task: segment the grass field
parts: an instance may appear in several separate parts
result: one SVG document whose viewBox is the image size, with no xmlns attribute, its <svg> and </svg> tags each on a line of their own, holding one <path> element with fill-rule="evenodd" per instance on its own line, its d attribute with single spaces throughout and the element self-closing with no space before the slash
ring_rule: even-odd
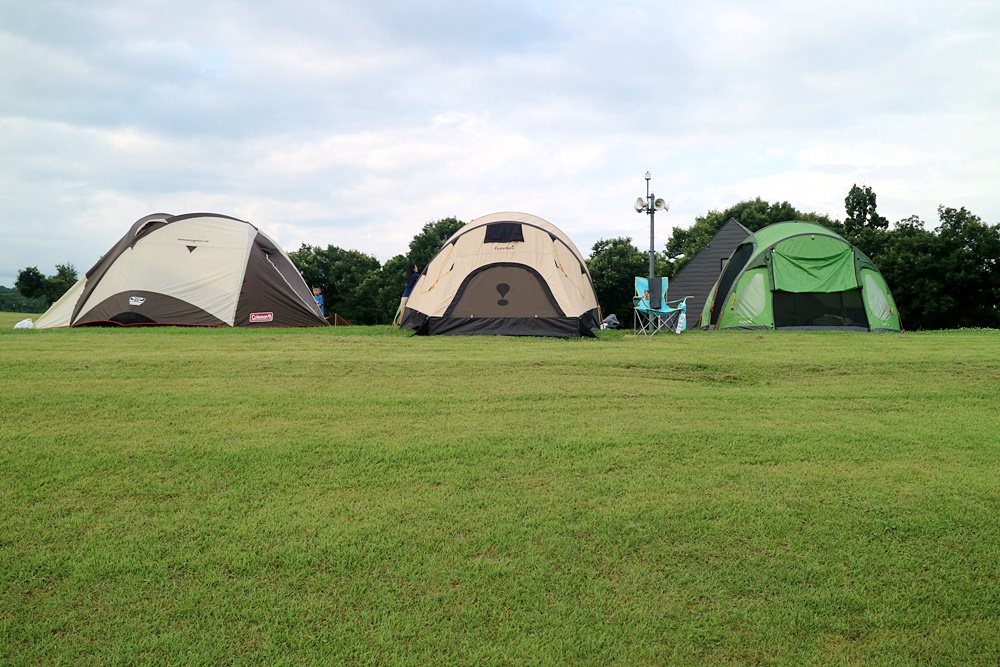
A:
<svg viewBox="0 0 1000 667">
<path fill-rule="evenodd" d="M 301 330 L 110 329 L 11 331 L 16 315 L 0 315 L 0 660 L 2 664 L 719 664 L 998 664 L 1000 654 L 1000 331 L 974 331 L 880 335 L 835 333 L 693 334 L 645 339 L 609 332 L 597 340 L 411 337 L 380 328 Z"/>
</svg>

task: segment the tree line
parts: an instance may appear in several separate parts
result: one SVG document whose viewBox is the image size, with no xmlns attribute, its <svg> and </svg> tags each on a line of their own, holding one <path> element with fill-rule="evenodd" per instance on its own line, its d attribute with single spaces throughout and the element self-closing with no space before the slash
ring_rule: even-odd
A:
<svg viewBox="0 0 1000 667">
<path fill-rule="evenodd" d="M 1000 328 L 1000 224 L 988 224 L 967 209 L 938 206 L 938 225 L 930 230 L 921 219 L 913 215 L 892 225 L 877 212 L 877 196 L 870 187 L 854 185 L 845 199 L 845 218 L 841 221 L 822 214 L 800 211 L 786 201 L 773 203 L 758 198 L 738 203 L 722 211 L 713 210 L 696 218 L 692 227 L 674 228 L 663 249 L 655 254 L 657 274 L 671 278 L 691 260 L 730 218 L 754 232 L 773 223 L 794 220 L 811 221 L 834 230 L 859 247 L 879 267 L 894 296 L 905 328 L 913 330 L 970 327 Z M 393 319 L 410 265 L 425 267 L 448 238 L 465 224 L 456 218 L 450 217 L 427 223 L 411 241 L 406 252 L 381 263 L 374 255 L 329 244 L 326 248 L 305 244 L 288 254 L 309 286 L 322 288 L 328 311 L 358 324 L 389 324 Z M 649 254 L 638 249 L 629 236 L 598 240 L 593 246 L 587 262 L 604 315 L 615 313 L 624 324 L 630 321 L 634 277 L 648 274 Z M 48 306 L 78 279 L 73 265 L 59 265 L 54 276 L 45 276 L 34 266 L 20 271 L 15 290 L 0 295 Z"/>
<path fill-rule="evenodd" d="M 42 312 L 47 308 L 49 304 L 45 299 L 36 297 L 32 298 L 26 297 L 17 289 L 4 286 L 0 286 L 0 311 L 11 312 L 36 313 Z"/>
</svg>

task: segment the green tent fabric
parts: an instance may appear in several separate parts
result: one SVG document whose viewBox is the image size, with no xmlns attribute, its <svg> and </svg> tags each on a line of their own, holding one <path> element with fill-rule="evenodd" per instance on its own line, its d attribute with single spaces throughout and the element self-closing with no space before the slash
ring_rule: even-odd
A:
<svg viewBox="0 0 1000 667">
<path fill-rule="evenodd" d="M 772 250 L 772 271 L 774 279 L 774 289 L 799 293 L 815 292 L 828 293 L 858 288 L 858 280 L 854 268 L 854 255 L 850 246 L 829 236 L 804 235 L 790 238 Z"/>
<path fill-rule="evenodd" d="M 736 248 L 705 304 L 700 323 L 705 328 L 728 329 L 844 329 L 874 331 L 901 331 L 900 319 L 889 289 L 877 268 L 867 256 L 833 231 L 813 223 L 793 221 L 772 225 L 756 232 Z"/>
</svg>

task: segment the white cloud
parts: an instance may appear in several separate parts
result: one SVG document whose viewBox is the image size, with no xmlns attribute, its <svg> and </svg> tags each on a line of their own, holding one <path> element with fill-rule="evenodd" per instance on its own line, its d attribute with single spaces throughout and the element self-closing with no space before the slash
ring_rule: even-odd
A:
<svg viewBox="0 0 1000 667">
<path fill-rule="evenodd" d="M 10 284 L 17 269 L 34 264 L 47 271 L 67 260 L 86 270 L 138 217 L 153 212 L 218 211 L 253 221 L 289 249 L 305 243 L 356 248 L 385 259 L 405 250 L 409 240 L 427 222 L 450 214 L 465 219 L 508 208 L 533 212 L 564 228 L 586 253 L 597 238 L 626 235 L 644 246 L 648 221 L 630 208 L 651 168 L 657 193 L 673 201 L 670 213 L 656 218 L 659 244 L 673 225 L 689 225 L 697 215 L 760 195 L 840 218 L 850 185 L 863 181 L 878 192 L 880 211 L 894 220 L 915 212 L 933 224 L 937 205 L 966 206 L 992 223 L 1000 219 L 995 187 L 1000 149 L 1000 9 L 984 2 L 851 2 L 663 3 L 651 0 L 605 5 L 566 2 L 282 3 L 27 3 L 0 8 L 0 56 L 11 65 L 0 72 L 0 227 L 11 242 L 0 253 L 0 284 Z"/>
</svg>

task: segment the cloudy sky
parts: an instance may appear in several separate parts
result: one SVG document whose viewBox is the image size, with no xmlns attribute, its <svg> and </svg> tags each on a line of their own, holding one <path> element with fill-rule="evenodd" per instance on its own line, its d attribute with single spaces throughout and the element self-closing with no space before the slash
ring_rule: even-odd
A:
<svg viewBox="0 0 1000 667">
<path fill-rule="evenodd" d="M 631 235 L 642 248 L 648 243 L 648 220 L 631 210 L 648 168 L 655 192 L 672 202 L 669 214 L 657 217 L 659 247 L 672 226 L 689 226 L 698 215 L 758 196 L 843 218 L 843 199 L 854 182 L 874 187 L 881 213 L 893 221 L 915 213 L 935 227 L 937 205 L 965 206 L 991 223 L 1000 222 L 1000 3 L 989 1 L 864 0 L 555 2 L 507 0 L 210 2 L 182 0 L 0 0 L 0 232 L 0 285 L 12 285 L 18 269 L 34 264 L 47 274 L 66 261 L 85 271 L 140 217 L 149 213 L 220 212 L 252 221 L 290 251 L 305 243 L 360 249 L 385 260 L 402 252 L 424 223 L 451 215 L 467 220 L 502 209 L 535 213 L 563 228 L 586 254 L 597 239 Z"/>
</svg>

